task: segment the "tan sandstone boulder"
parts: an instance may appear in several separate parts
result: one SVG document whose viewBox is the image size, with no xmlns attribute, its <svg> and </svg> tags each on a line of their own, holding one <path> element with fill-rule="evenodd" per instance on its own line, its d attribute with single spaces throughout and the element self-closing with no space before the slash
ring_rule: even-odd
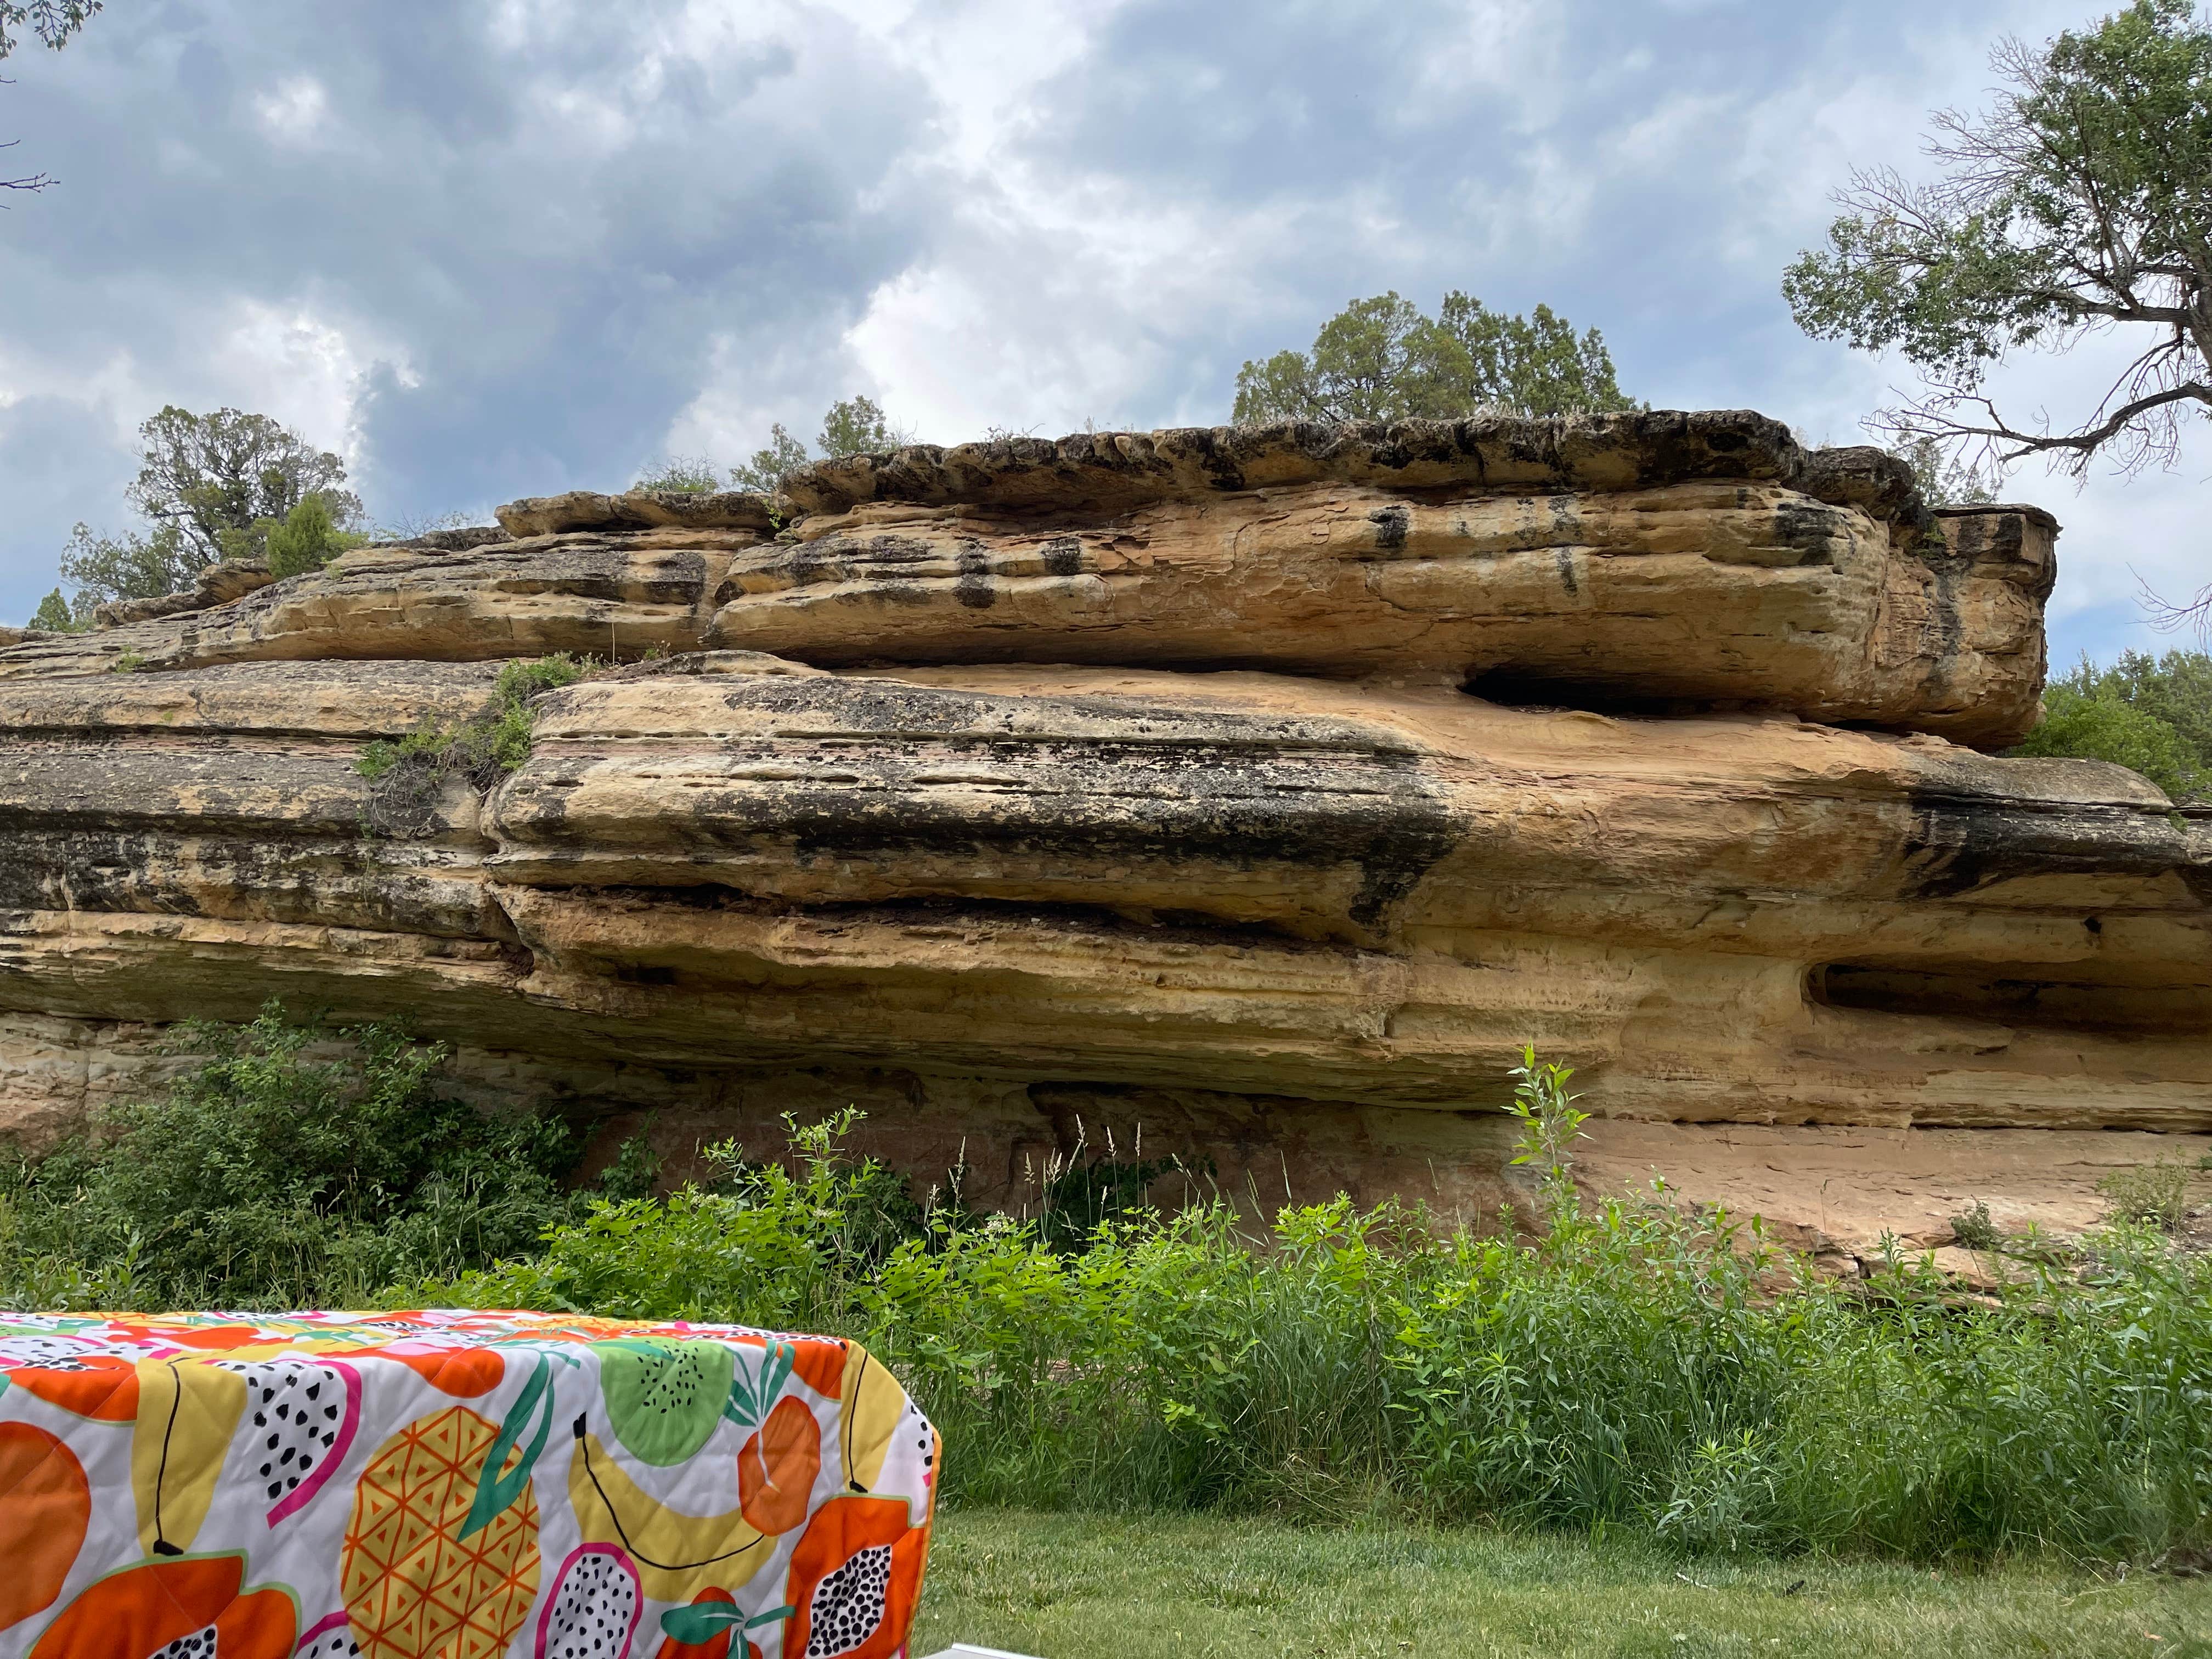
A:
<svg viewBox="0 0 2212 1659">
<path fill-rule="evenodd" d="M 1967 1188 L 2053 1226 L 2094 1214 L 2095 1147 L 2212 1130 L 2212 820 L 2115 766 L 1990 757 L 2035 717 L 2055 526 L 2033 507 L 1928 513 L 1899 465 L 1872 451 L 1803 452 L 1771 421 L 1730 413 L 1026 439 L 821 463 L 764 497 L 568 495 L 514 504 L 489 527 L 356 550 L 319 571 L 90 634 L 0 641 L 0 1128 L 38 1138 L 161 1074 L 161 1030 L 184 1018 L 247 1018 L 270 995 L 343 1018 L 402 1017 L 454 1047 L 457 1083 L 482 1101 L 562 1098 L 618 1128 L 651 1117 L 679 1164 L 692 1140 L 769 1133 L 793 1103 L 865 1104 L 878 1147 L 927 1180 L 964 1158 L 982 1200 L 1017 1202 L 1042 1163 L 1114 1133 L 1215 1169 L 1244 1200 L 1409 1193 L 1471 1217 L 1510 1196 L 1499 1103 L 1524 1042 L 1573 1065 L 1595 1120 L 1583 1176 L 1595 1190 L 1669 1173 L 1686 1193 L 1755 1204 L 1818 1254 L 1862 1254 L 1884 1227 L 1948 1249 L 1942 1218 Z M 586 680 L 537 699 L 528 760 L 495 784 L 424 763 L 363 775 L 367 744 L 493 716 L 501 662 L 562 650 L 600 662 Z"/>
</svg>

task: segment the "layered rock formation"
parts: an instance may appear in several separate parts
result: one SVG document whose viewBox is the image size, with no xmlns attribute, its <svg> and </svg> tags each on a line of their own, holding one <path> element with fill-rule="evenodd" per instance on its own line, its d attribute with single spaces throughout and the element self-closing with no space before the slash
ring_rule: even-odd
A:
<svg viewBox="0 0 2212 1659">
<path fill-rule="evenodd" d="M 855 458 L 793 474 L 782 496 L 558 496 L 502 508 L 501 527 L 352 552 L 323 572 L 80 636 L 28 635 L 0 659 L 0 1114 L 21 1130 L 56 1125 L 158 1069 L 157 1028 L 185 1017 L 244 1018 L 270 995 L 349 1018 L 400 1014 L 457 1046 L 457 1075 L 487 1098 L 555 1095 L 620 1122 L 653 1111 L 664 1141 L 765 1137 L 780 1110 L 862 1103 L 878 1144 L 929 1179 L 965 1156 L 971 1197 L 1018 1204 L 1054 1156 L 1178 1152 L 1249 1199 L 1404 1191 L 1469 1212 L 1503 1197 L 1504 1073 L 1526 1042 L 1574 1066 L 1600 1120 L 1586 1172 L 1610 1182 L 1650 1151 L 1831 1244 L 1892 1228 L 1935 1243 L 1954 1197 L 1928 1168 L 1988 1169 L 1973 1194 L 2065 1222 L 2118 1148 L 2212 1127 L 2212 821 L 2114 766 L 1990 757 L 2034 720 L 2055 525 L 2031 507 L 1929 514 L 1899 465 L 1872 451 L 1804 452 L 1755 415 L 1657 416 L 1086 436 Z M 486 791 L 453 769 L 361 775 L 364 744 L 493 714 L 501 662 L 559 650 L 617 664 L 535 700 L 529 757 Z M 1853 1204 L 1816 1195 L 1847 1164 L 1863 1172 Z"/>
</svg>

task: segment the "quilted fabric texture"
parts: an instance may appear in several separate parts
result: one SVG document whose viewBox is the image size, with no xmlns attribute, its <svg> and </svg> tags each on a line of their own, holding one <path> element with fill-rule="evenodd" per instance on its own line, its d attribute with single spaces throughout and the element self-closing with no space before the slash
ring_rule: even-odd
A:
<svg viewBox="0 0 2212 1659">
<path fill-rule="evenodd" d="M 936 1430 L 866 1350 L 843 1340 L 721 1326 L 637 1323 L 516 1311 L 390 1312 L 0 1318 L 0 1632 L 1 1659 L 902 1659 L 921 1588 L 941 1450 Z"/>
</svg>

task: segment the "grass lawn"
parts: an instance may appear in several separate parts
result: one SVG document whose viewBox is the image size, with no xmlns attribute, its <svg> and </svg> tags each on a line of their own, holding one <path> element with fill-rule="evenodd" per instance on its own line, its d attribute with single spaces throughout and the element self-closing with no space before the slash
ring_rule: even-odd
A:
<svg viewBox="0 0 2212 1659">
<path fill-rule="evenodd" d="M 2212 1580 L 2084 1571 L 2047 1561 L 1979 1571 L 1765 1559 L 1686 1561 L 1640 1543 L 1463 1531 L 1322 1530 L 1241 1516 L 1110 1517 L 970 1509 L 941 1515 L 913 1652 L 927 1656 L 959 1640 L 1055 1659 L 1401 1659 L 1401 1656 L 1653 1656 L 1659 1659 L 1770 1655 L 1913 1656 L 2147 1656 L 2212 1659 Z"/>
</svg>

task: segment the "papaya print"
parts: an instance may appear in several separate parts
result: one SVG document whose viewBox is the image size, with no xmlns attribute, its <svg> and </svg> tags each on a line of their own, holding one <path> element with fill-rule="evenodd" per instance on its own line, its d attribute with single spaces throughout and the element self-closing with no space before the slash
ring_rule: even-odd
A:
<svg viewBox="0 0 2212 1659">
<path fill-rule="evenodd" d="M 415 1310 L 374 1313 L 4 1316 L 0 1326 L 0 1659 L 890 1659 L 903 1652 L 919 1593 L 940 1455 L 934 1429 L 866 1351 L 836 1339 L 681 1322 L 655 1324 L 500 1310 Z"/>
<path fill-rule="evenodd" d="M 914 1526 L 907 1504 L 900 1499 L 847 1496 L 832 1498 L 813 1518 L 792 1559 L 787 1600 L 793 1609 L 783 1659 L 891 1659 L 902 1648 L 918 1596 L 927 1553 L 927 1523 Z"/>
<path fill-rule="evenodd" d="M 245 1555 L 228 1553 L 159 1559 L 122 1569 L 88 1586 L 46 1629 L 30 1650 L 31 1659 L 179 1659 L 186 1653 L 223 1659 L 289 1659 L 297 1627 L 296 1608 L 289 1592 L 277 1586 L 244 1589 Z"/>
<path fill-rule="evenodd" d="M 131 1423 L 137 1418 L 138 1368 L 133 1360 L 112 1355 L 91 1353 L 11 1368 L 5 1375 L 9 1385 L 74 1414 L 99 1421 Z"/>
<path fill-rule="evenodd" d="M 0 1559 L 7 1566 L 0 1575 L 0 1630 L 11 1627 L 53 1604 L 83 1543 L 92 1511 L 90 1487 L 79 1459 L 57 1436 L 26 1422 L 0 1421 Z"/>
</svg>

